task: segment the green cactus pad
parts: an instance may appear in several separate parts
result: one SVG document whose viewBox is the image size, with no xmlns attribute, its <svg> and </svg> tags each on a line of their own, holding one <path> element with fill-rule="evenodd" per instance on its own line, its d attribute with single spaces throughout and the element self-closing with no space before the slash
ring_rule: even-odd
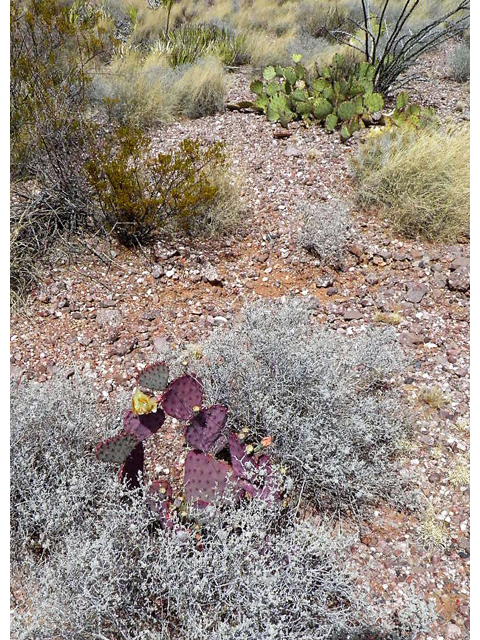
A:
<svg viewBox="0 0 480 640">
<path fill-rule="evenodd" d="M 260 96 L 263 92 L 263 84 L 261 80 L 256 79 L 251 82 L 250 86 L 250 90 L 251 92 Z"/>
<path fill-rule="evenodd" d="M 271 81 L 266 87 L 265 91 L 267 96 L 272 96 L 279 92 L 280 88 L 280 87 L 277 82 Z"/>
<path fill-rule="evenodd" d="M 284 76 L 287 82 L 293 87 L 295 84 L 297 80 L 297 75 L 295 70 L 293 67 L 289 66 L 284 69 Z"/>
<path fill-rule="evenodd" d="M 137 381 L 139 386 L 155 391 L 160 391 L 164 389 L 168 383 L 169 371 L 168 366 L 163 362 L 159 362 L 148 366 L 138 375 Z"/>
<path fill-rule="evenodd" d="M 325 98 L 319 98 L 314 101 L 314 106 L 313 111 L 316 118 L 323 121 L 328 115 L 332 113 L 333 109 L 333 105 Z"/>
<path fill-rule="evenodd" d="M 341 103 L 337 109 L 337 113 L 340 120 L 350 120 L 355 114 L 355 103 L 352 101 L 347 101 L 342 103 Z"/>
<path fill-rule="evenodd" d="M 276 122 L 288 116 L 292 120 L 294 115 L 289 108 L 287 102 L 287 98 L 283 95 L 277 93 L 274 97 L 273 95 L 267 107 L 267 114 L 268 120 L 272 122 Z"/>
<path fill-rule="evenodd" d="M 384 101 L 382 96 L 378 93 L 373 93 L 369 95 L 365 95 L 363 100 L 365 105 L 369 112 L 373 112 L 372 113 L 380 111 L 384 106 Z"/>
<path fill-rule="evenodd" d="M 264 79 L 268 81 L 272 80 L 276 76 L 276 72 L 274 67 L 273 66 L 269 66 L 264 69 L 263 74 Z"/>
<path fill-rule="evenodd" d="M 333 132 L 337 126 L 338 122 L 338 118 L 336 114 L 332 113 L 327 116 L 327 117 L 325 121 L 325 127 L 328 132 Z"/>
<path fill-rule="evenodd" d="M 348 140 L 351 136 L 351 133 L 347 125 L 345 124 L 343 124 L 341 130 L 341 136 L 344 141 Z"/>
<path fill-rule="evenodd" d="M 256 99 L 255 103 L 255 107 L 259 109 L 261 109 L 265 112 L 267 107 L 269 103 L 269 99 L 267 95 L 264 93 L 260 95 Z"/>
<path fill-rule="evenodd" d="M 409 96 L 407 92 L 402 92 L 397 95 L 396 102 L 396 107 L 399 111 L 400 110 L 405 108 L 409 101 Z"/>
<path fill-rule="evenodd" d="M 318 78 L 314 80 L 313 80 L 310 85 L 310 89 L 314 94 L 323 92 L 326 88 L 330 86 L 329 82 L 326 79 L 322 78 Z"/>
<path fill-rule="evenodd" d="M 106 440 L 98 444 L 95 451 L 95 455 L 97 459 L 106 462 L 113 462 L 119 464 L 123 463 L 138 444 L 138 440 L 135 435 L 122 432 L 122 433 Z"/>
</svg>

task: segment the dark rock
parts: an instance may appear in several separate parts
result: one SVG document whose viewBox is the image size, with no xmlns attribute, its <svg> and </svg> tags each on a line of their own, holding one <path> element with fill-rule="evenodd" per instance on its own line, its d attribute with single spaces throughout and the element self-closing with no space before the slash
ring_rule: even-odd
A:
<svg viewBox="0 0 480 640">
<path fill-rule="evenodd" d="M 100 306 L 103 308 L 111 308 L 116 307 L 116 302 L 112 300 L 105 300 L 100 303 Z"/>
<path fill-rule="evenodd" d="M 327 293 L 328 296 L 332 296 L 338 293 L 338 288 L 334 287 L 329 287 L 331 288 L 328 288 L 326 293 Z"/>
<path fill-rule="evenodd" d="M 448 276 L 447 281 L 448 288 L 451 290 L 461 292 L 465 292 L 469 291 L 470 287 L 470 283 L 469 270 L 464 267 L 460 267 L 454 271 Z"/>
<path fill-rule="evenodd" d="M 279 129 L 275 129 L 273 134 L 274 138 L 279 139 L 284 139 L 289 137 L 292 136 L 292 132 L 287 129 L 283 128 L 277 128 Z"/>
</svg>

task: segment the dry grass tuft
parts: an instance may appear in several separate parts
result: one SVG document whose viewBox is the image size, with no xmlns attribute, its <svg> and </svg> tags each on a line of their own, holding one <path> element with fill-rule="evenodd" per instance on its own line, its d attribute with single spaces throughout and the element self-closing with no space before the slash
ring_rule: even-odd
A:
<svg viewBox="0 0 480 640">
<path fill-rule="evenodd" d="M 402 316 L 398 312 L 388 313 L 378 311 L 375 313 L 374 320 L 375 322 L 379 322 L 396 326 L 399 325 L 402 320 Z"/>
<path fill-rule="evenodd" d="M 422 543 L 429 549 L 437 547 L 444 548 L 448 545 L 449 536 L 448 533 L 448 528 L 445 522 L 438 519 L 433 505 L 431 502 L 425 511 L 419 530 L 419 536 Z"/>
<path fill-rule="evenodd" d="M 449 481 L 457 488 L 463 486 L 469 486 L 470 482 L 470 471 L 467 465 L 460 463 L 459 462 L 451 473 L 449 477 Z"/>
<path fill-rule="evenodd" d="M 137 50 L 131 49 L 125 55 L 114 58 L 108 67 L 94 77 L 92 88 L 92 95 L 95 101 L 105 103 L 110 116 L 121 122 L 141 126 L 150 126 L 159 123 L 172 121 L 180 115 L 195 118 L 211 114 L 223 110 L 226 91 L 225 73 L 219 59 L 212 57 L 201 60 L 191 65 L 185 65 L 174 70 L 169 65 L 166 57 L 154 52 L 144 57 Z"/>
<path fill-rule="evenodd" d="M 441 388 L 437 386 L 431 387 L 422 387 L 420 394 L 420 398 L 427 404 L 431 407 L 437 409 L 449 404 L 450 399 L 444 392 Z"/>
<path fill-rule="evenodd" d="M 460 235 L 469 235 L 470 164 L 469 126 L 462 126 L 445 132 L 434 129 L 416 131 L 393 129 L 371 134 L 360 149 L 354 161 L 354 168 L 358 184 L 358 199 L 363 205 L 379 207 L 398 230 L 409 237 L 421 236 L 431 241 L 456 241 Z"/>
</svg>

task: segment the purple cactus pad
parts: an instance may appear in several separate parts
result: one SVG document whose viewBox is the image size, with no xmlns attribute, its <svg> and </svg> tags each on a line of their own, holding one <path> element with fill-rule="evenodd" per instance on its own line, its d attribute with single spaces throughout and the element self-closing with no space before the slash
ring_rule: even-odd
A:
<svg viewBox="0 0 480 640">
<path fill-rule="evenodd" d="M 194 416 L 185 429 L 185 438 L 190 446 L 205 453 L 210 452 L 215 454 L 222 450 L 228 443 L 228 430 L 226 423 L 228 409 L 221 405 L 214 405 L 206 409 L 202 409 L 198 414 Z"/>
<path fill-rule="evenodd" d="M 158 431 L 162 426 L 165 420 L 165 413 L 159 408 L 157 408 L 157 412 L 153 413 L 138 415 L 131 410 L 127 410 L 124 416 L 124 432 L 136 436 L 138 442 L 142 442 Z"/>
<path fill-rule="evenodd" d="M 189 502 L 195 502 L 199 501 L 212 502 L 225 491 L 228 481 L 234 478 L 232 467 L 226 463 L 215 459 L 209 455 L 195 451 L 190 451 L 186 458 L 185 465 L 185 499 Z"/>
<path fill-rule="evenodd" d="M 168 387 L 162 397 L 162 404 L 163 408 L 167 414 L 179 420 L 191 420 L 194 416 L 194 407 L 201 407 L 203 391 L 203 386 L 200 380 L 190 375 L 184 375 L 173 381 Z"/>
<path fill-rule="evenodd" d="M 126 483 L 131 488 L 136 488 L 140 486 L 139 477 L 139 472 L 143 473 L 144 465 L 144 450 L 143 443 L 139 442 L 127 458 L 120 470 L 118 476 L 120 481 Z"/>
</svg>

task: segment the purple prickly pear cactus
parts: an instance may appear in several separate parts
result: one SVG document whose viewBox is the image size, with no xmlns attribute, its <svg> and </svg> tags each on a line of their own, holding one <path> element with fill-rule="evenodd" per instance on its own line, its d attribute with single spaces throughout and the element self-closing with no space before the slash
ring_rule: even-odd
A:
<svg viewBox="0 0 480 640">
<path fill-rule="evenodd" d="M 210 452 L 215 454 L 222 450 L 228 443 L 228 428 L 226 424 L 228 409 L 221 405 L 214 405 L 206 409 L 203 409 L 193 417 L 185 429 L 185 438 L 190 446 L 205 453 Z"/>
<path fill-rule="evenodd" d="M 191 420 L 200 409 L 202 401 L 203 390 L 203 386 L 200 380 L 191 375 L 184 375 L 173 381 L 168 387 L 162 397 L 162 405 L 165 412 L 169 415 L 179 420 Z"/>
<path fill-rule="evenodd" d="M 271 466 L 269 456 L 263 455 L 258 458 L 246 452 L 245 444 L 241 443 L 236 434 L 231 433 L 229 439 L 229 443 L 232 466 L 235 474 L 239 479 L 239 485 L 253 497 L 265 499 L 272 499 L 276 501 L 280 500 L 281 496 L 278 479 Z"/>
<path fill-rule="evenodd" d="M 162 426 L 165 420 L 165 414 L 161 409 L 157 408 L 157 412 L 153 413 L 138 415 L 131 410 L 127 410 L 124 416 L 124 432 L 136 436 L 138 442 L 142 442 L 158 431 Z"/>
<path fill-rule="evenodd" d="M 214 502 L 216 497 L 222 494 L 225 490 L 227 486 L 227 482 L 233 477 L 233 469 L 226 463 L 215 459 L 210 455 L 195 451 L 190 451 L 186 458 L 185 465 L 185 499 L 189 502 L 195 502 L 199 501 L 210 502 Z"/>
<path fill-rule="evenodd" d="M 147 388 L 153 391 L 162 391 L 166 386 L 168 382 L 169 372 L 168 366 L 163 362 L 159 362 L 148 366 L 138 375 L 137 381 L 139 386 Z"/>
<path fill-rule="evenodd" d="M 142 442 L 139 442 L 122 465 L 118 474 L 119 480 L 126 483 L 131 488 L 136 488 L 140 486 L 139 477 L 139 473 L 144 471 L 144 447 Z"/>
<path fill-rule="evenodd" d="M 118 435 L 108 439 L 98 444 L 95 450 L 95 455 L 100 461 L 108 462 L 123 463 L 137 445 L 138 441 L 137 437 L 133 434 L 129 434 L 124 431 Z"/>
</svg>

